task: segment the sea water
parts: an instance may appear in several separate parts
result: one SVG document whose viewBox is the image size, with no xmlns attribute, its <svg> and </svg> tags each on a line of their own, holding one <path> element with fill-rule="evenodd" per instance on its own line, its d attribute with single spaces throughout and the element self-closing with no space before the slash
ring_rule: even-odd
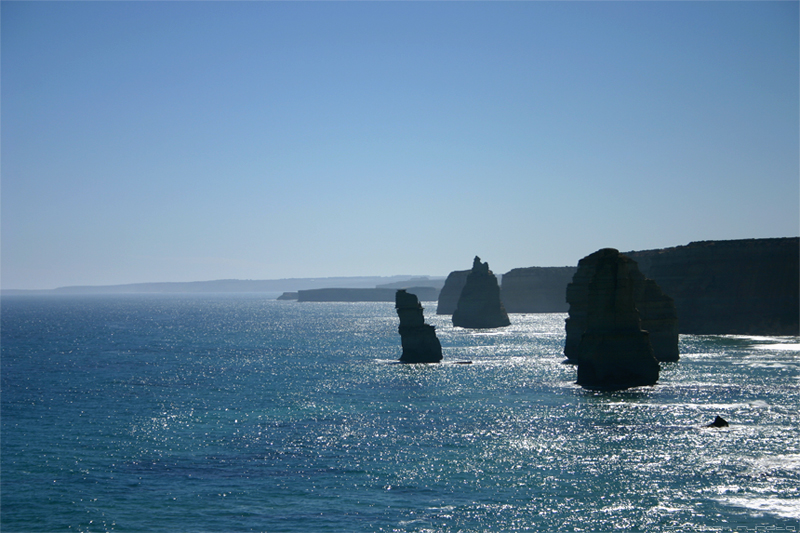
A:
<svg viewBox="0 0 800 533">
<path fill-rule="evenodd" d="M 560 531 L 800 531 L 800 339 L 794 337 L 680 336 L 680 362 L 663 364 L 658 385 L 612 393 L 589 392 L 575 385 L 576 367 L 563 364 L 564 314 L 513 314 L 511 327 L 494 330 L 452 328 L 449 316 L 435 316 L 435 302 L 426 303 L 426 321 L 436 326 L 444 351 L 444 364 L 394 365 L 401 352 L 397 318 L 392 303 L 304 303 L 276 301 L 261 295 L 11 297 L 2 299 L 2 465 L 1 531 L 418 532 Z M 704 428 L 719 414 L 731 423 L 726 429 Z"/>
</svg>

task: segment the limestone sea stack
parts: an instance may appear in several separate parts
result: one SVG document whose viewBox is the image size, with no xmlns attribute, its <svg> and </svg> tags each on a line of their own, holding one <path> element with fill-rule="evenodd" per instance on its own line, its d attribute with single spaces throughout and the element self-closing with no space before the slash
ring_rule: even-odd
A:
<svg viewBox="0 0 800 533">
<path fill-rule="evenodd" d="M 648 332 L 654 355 L 659 362 L 673 362 L 679 360 L 678 336 L 678 319 L 676 307 L 672 298 L 663 292 L 655 281 L 647 278 L 639 271 L 637 263 L 626 256 L 616 252 L 628 265 L 628 271 L 632 279 L 634 302 L 639 315 L 641 329 Z M 583 259 L 571 282 L 567 287 L 566 300 L 569 305 L 569 316 L 566 323 L 566 340 L 564 352 L 569 363 L 578 364 L 578 349 L 583 333 L 587 330 L 588 324 L 589 286 L 596 272 L 596 261 L 599 257 L 598 252 Z M 613 255 L 610 248 L 608 254 Z"/>
<path fill-rule="evenodd" d="M 640 318 L 634 299 L 636 288 L 636 263 L 614 249 L 603 249 L 580 260 L 573 283 L 568 287 L 568 298 L 585 310 L 586 328 L 580 334 L 580 340 L 577 346 L 578 384 L 586 388 L 601 390 L 620 390 L 632 387 L 653 385 L 657 382 L 659 374 L 659 364 L 654 355 L 648 332 L 641 329 Z M 567 331 L 568 339 L 577 334 L 571 302 Z"/>
<path fill-rule="evenodd" d="M 407 363 L 436 363 L 441 361 L 443 357 L 440 343 L 435 333 L 435 327 L 424 323 L 423 308 L 415 295 L 402 289 L 396 291 L 395 299 L 397 312 L 400 320 L 399 331 L 401 337 L 402 351 L 400 362 Z"/>
<path fill-rule="evenodd" d="M 509 326 L 511 322 L 500 298 L 500 289 L 497 279 L 490 269 L 488 263 L 482 263 L 477 255 L 474 259 L 473 266 L 467 277 L 452 318 L 454 326 L 469 328 L 495 328 Z"/>
</svg>

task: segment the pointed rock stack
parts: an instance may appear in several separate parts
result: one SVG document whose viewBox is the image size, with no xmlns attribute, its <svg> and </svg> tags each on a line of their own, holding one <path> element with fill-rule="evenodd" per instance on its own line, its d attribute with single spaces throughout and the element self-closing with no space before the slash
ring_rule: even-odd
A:
<svg viewBox="0 0 800 533">
<path fill-rule="evenodd" d="M 648 332 L 642 330 L 639 312 L 634 297 L 641 282 L 636 263 L 614 249 L 603 249 L 580 260 L 573 282 L 567 287 L 567 299 L 570 304 L 570 314 L 567 320 L 567 341 L 565 352 L 570 360 L 578 364 L 578 384 L 588 389 L 615 390 L 656 384 L 659 374 L 659 364 L 655 357 Z"/>
<path fill-rule="evenodd" d="M 490 269 L 488 263 L 482 263 L 477 255 L 474 260 L 472 269 L 468 275 L 452 317 L 453 325 L 468 328 L 496 328 L 510 325 L 510 321 L 500 297 L 500 289 L 497 279 Z"/>
<path fill-rule="evenodd" d="M 414 294 L 408 293 L 403 289 L 396 291 L 396 310 L 400 319 L 399 332 L 401 337 L 402 351 L 400 362 L 407 363 L 434 363 L 439 362 L 443 359 L 441 345 L 435 333 L 435 327 L 424 323 L 423 308 Z"/>
</svg>

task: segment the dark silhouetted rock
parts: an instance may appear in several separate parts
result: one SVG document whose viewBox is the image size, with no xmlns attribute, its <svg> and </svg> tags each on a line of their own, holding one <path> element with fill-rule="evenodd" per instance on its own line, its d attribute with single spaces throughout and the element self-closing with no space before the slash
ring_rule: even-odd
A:
<svg viewBox="0 0 800 533">
<path fill-rule="evenodd" d="M 603 390 L 616 390 L 656 384 L 659 373 L 659 364 L 654 355 L 647 331 L 641 330 L 639 313 L 635 305 L 636 277 L 633 272 L 637 270 L 636 263 L 613 249 L 603 249 L 582 259 L 579 263 L 573 282 L 568 288 L 568 298 L 570 302 L 570 316 L 567 321 L 569 335 L 576 335 L 572 304 L 573 300 L 585 316 L 585 331 L 581 332 L 577 350 L 578 377 L 577 383 L 585 388 Z"/>
<path fill-rule="evenodd" d="M 443 360 L 441 345 L 436 335 L 434 326 L 425 324 L 424 320 L 423 309 L 416 296 L 401 289 L 396 291 L 395 297 L 396 309 L 400 320 L 399 331 L 401 337 L 402 351 L 400 362 L 407 363 L 435 363 Z"/>
<path fill-rule="evenodd" d="M 657 282 L 662 289 L 674 299 L 679 319 L 680 333 L 693 334 L 792 335 L 800 335 L 800 238 L 786 238 L 691 242 L 687 246 L 625 253 L 637 262 L 642 273 Z"/>
<path fill-rule="evenodd" d="M 679 333 L 678 326 L 679 322 L 674 300 L 662 291 L 656 282 L 645 277 L 637 268 L 632 268 L 631 273 L 634 283 L 634 301 L 639 314 L 641 329 L 648 332 L 651 345 L 656 359 L 661 362 L 674 362 L 679 360 Z M 635 261 L 631 262 L 636 265 Z"/>
<path fill-rule="evenodd" d="M 513 269 L 502 276 L 501 291 L 501 297 L 505 308 L 508 313 L 542 313 L 567 312 L 569 307 L 564 298 L 565 290 L 577 270 L 577 267 L 529 267 Z"/>
<path fill-rule="evenodd" d="M 459 298 L 466 282 L 467 277 L 471 271 L 465 270 L 463 271 L 453 271 L 447 277 L 439 295 L 437 310 L 437 315 L 452 315 L 455 311 L 457 307 Z"/>
<path fill-rule="evenodd" d="M 728 427 L 729 423 L 724 419 L 720 416 L 716 416 L 715 420 L 710 424 L 706 425 L 706 427 L 712 427 L 717 428 Z"/>
<path fill-rule="evenodd" d="M 468 275 L 452 318 L 454 326 L 469 328 L 496 328 L 510 325 L 509 319 L 500 297 L 500 289 L 495 276 L 489 268 L 488 262 L 483 264 L 477 255 L 474 260 L 472 269 Z"/>
<path fill-rule="evenodd" d="M 679 360 L 678 329 L 677 312 L 672 298 L 665 294 L 653 280 L 647 278 L 638 270 L 636 262 L 626 256 L 615 252 L 629 264 L 628 271 L 632 282 L 634 303 L 639 315 L 640 328 L 649 333 L 649 339 L 654 355 L 659 362 L 671 362 Z M 580 266 L 572 281 L 567 287 L 566 299 L 569 304 L 569 316 L 566 323 L 565 355 L 570 363 L 578 364 L 578 348 L 583 334 L 588 327 L 588 306 L 589 286 L 596 271 L 589 265 L 595 254 L 586 258 L 586 266 L 581 270 Z"/>
</svg>

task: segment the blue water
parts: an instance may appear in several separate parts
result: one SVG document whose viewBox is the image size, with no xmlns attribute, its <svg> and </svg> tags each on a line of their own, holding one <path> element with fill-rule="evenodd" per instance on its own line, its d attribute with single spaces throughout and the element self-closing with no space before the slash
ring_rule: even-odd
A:
<svg viewBox="0 0 800 533">
<path fill-rule="evenodd" d="M 2 300 L 2 430 L 1 531 L 420 532 L 545 531 L 731 531 L 771 527 L 773 531 L 800 531 L 800 339 L 792 337 L 681 336 L 681 362 L 663 365 L 658 386 L 615 393 L 588 392 L 574 385 L 576 368 L 563 364 L 564 314 L 512 314 L 512 327 L 492 331 L 464 330 L 433 314 L 435 303 L 426 303 L 426 321 L 435 325 L 444 350 L 445 364 L 413 366 L 390 364 L 401 356 L 396 314 L 391 303 L 282 303 L 258 295 L 11 297 Z M 718 414 L 732 423 L 725 429 L 703 428 Z"/>
</svg>

